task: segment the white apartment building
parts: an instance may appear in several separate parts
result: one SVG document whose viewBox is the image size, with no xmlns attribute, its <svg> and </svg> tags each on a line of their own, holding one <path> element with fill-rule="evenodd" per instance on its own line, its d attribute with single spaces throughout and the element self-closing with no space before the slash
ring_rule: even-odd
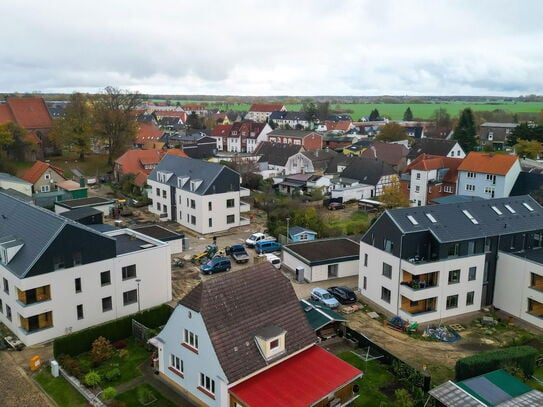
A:
<svg viewBox="0 0 543 407">
<path fill-rule="evenodd" d="M 119 229 L 103 234 L 52 212 L 23 202 L 0 192 L 0 276 L 2 280 L 0 292 L 0 320 L 27 346 L 51 340 L 57 337 L 144 310 L 171 300 L 171 282 L 170 249 L 167 244 L 129 229 Z"/>
<path fill-rule="evenodd" d="M 151 189 L 149 197 L 153 202 L 149 207 L 150 212 L 157 214 L 163 220 L 172 220 L 201 234 L 214 233 L 227 230 L 233 227 L 249 224 L 249 219 L 241 217 L 241 213 L 249 211 L 250 206 L 240 199 L 251 194 L 249 190 L 240 186 L 240 174 L 223 165 L 170 155 L 166 155 L 148 177 L 147 183 Z"/>
</svg>

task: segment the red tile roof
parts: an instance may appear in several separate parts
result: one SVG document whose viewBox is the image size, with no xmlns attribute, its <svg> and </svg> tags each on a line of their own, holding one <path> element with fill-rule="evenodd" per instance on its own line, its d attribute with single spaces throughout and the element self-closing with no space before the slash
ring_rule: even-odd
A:
<svg viewBox="0 0 543 407">
<path fill-rule="evenodd" d="M 33 184 L 41 177 L 44 172 L 50 168 L 56 172 L 61 176 L 64 177 L 63 170 L 59 168 L 48 163 L 43 162 L 38 160 L 34 164 L 33 166 L 26 170 L 21 178 Z"/>
<path fill-rule="evenodd" d="M 249 111 L 258 112 L 270 112 L 279 111 L 283 109 L 285 105 L 279 104 L 252 104 L 249 110 Z"/>
<path fill-rule="evenodd" d="M 513 165 L 518 161 L 518 157 L 513 155 L 476 152 L 470 152 L 458 168 L 459 171 L 469 171 L 489 174 L 506 175 Z"/>
<path fill-rule="evenodd" d="M 308 406 L 312 405 L 361 376 L 362 372 L 351 365 L 316 345 L 314 345 L 308 349 L 294 356 L 231 388 L 230 392 L 247 406 L 256 407 L 283 406 L 296 407 Z"/>
<path fill-rule="evenodd" d="M 0 124 L 2 124 L 10 122 L 15 122 L 15 118 L 12 114 L 10 107 L 6 104 L 0 104 Z"/>
<path fill-rule="evenodd" d="M 462 158 L 457 158 L 424 154 L 421 154 L 407 166 L 404 172 L 410 172 L 410 170 L 414 169 L 422 171 L 426 171 L 435 170 L 443 168 L 448 168 L 449 170 L 446 174 L 443 180 L 446 182 L 456 182 L 458 174 L 457 170 L 463 160 Z"/>
<path fill-rule="evenodd" d="M 346 120 L 341 120 L 336 122 L 334 121 L 325 121 L 325 124 L 327 128 L 327 131 L 343 131 L 345 132 L 350 130 L 351 124 L 353 122 Z"/>
<path fill-rule="evenodd" d="M 143 145 L 149 142 L 157 141 L 163 136 L 163 131 L 158 128 L 155 124 L 149 123 L 139 123 L 138 134 L 137 132 L 135 143 L 138 144 Z"/>
<path fill-rule="evenodd" d="M 48 110 L 43 99 L 44 98 L 8 98 L 7 103 L 17 124 L 27 129 L 47 129 L 52 127 L 53 122 Z"/>
<path fill-rule="evenodd" d="M 141 186 L 146 182 L 148 174 L 153 170 L 144 168 L 144 165 L 155 165 L 167 154 L 171 154 L 183 157 L 188 157 L 183 151 L 176 149 L 165 150 L 157 149 L 151 149 L 149 150 L 130 150 L 125 153 L 115 161 L 115 165 L 119 167 L 122 174 L 132 174 L 136 175 L 135 185 Z"/>
<path fill-rule="evenodd" d="M 229 125 L 218 125 L 212 130 L 211 135 L 213 137 L 225 137 L 229 136 L 233 126 L 232 124 L 227 124 Z"/>
<path fill-rule="evenodd" d="M 206 110 L 206 107 L 202 105 L 184 105 L 183 104 L 182 109 L 189 112 L 202 110 Z"/>
<path fill-rule="evenodd" d="M 187 113 L 183 111 L 162 110 L 155 110 L 154 113 L 157 117 L 177 117 L 181 119 L 184 123 L 186 121 Z"/>
</svg>

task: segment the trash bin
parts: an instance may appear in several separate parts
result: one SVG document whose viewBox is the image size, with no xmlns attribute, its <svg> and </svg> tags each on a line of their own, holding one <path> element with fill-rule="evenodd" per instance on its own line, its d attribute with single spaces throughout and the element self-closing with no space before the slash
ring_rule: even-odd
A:
<svg viewBox="0 0 543 407">
<path fill-rule="evenodd" d="M 295 270 L 296 274 L 296 281 L 299 282 L 304 282 L 304 267 L 300 266 L 297 266 Z"/>
<path fill-rule="evenodd" d="M 59 375 L 59 365 L 57 361 L 56 360 L 52 360 L 50 364 L 51 366 L 51 375 L 54 377 L 58 377 Z"/>
</svg>

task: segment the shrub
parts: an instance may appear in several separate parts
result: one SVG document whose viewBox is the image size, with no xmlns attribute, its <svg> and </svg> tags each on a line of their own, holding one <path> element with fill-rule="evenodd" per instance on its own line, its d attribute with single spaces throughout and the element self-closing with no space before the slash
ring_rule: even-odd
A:
<svg viewBox="0 0 543 407">
<path fill-rule="evenodd" d="M 535 368 L 535 361 L 537 353 L 536 349 L 530 346 L 517 346 L 478 354 L 458 360 L 455 367 L 456 381 L 463 380 L 490 372 L 502 368 L 507 368 L 511 370 L 519 367 L 527 377 L 531 377 Z"/>
<path fill-rule="evenodd" d="M 121 358 L 125 358 L 129 356 L 129 351 L 126 349 L 121 349 L 119 352 L 119 357 Z"/>
<path fill-rule="evenodd" d="M 120 369 L 118 368 L 113 368 L 105 373 L 105 379 L 110 382 L 120 377 L 121 375 Z"/>
<path fill-rule="evenodd" d="M 111 344 L 109 340 L 101 336 L 94 340 L 92 344 L 91 355 L 91 359 L 93 362 L 98 364 L 104 361 L 109 359 L 113 356 L 114 352 L 114 348 Z"/>
<path fill-rule="evenodd" d="M 78 360 L 68 355 L 61 355 L 58 357 L 58 361 L 61 367 L 65 369 L 70 375 L 75 377 L 79 379 L 83 374 L 81 366 Z"/>
<path fill-rule="evenodd" d="M 106 387 L 102 392 L 102 398 L 105 400 L 112 400 L 117 394 L 117 392 L 115 388 L 113 387 Z"/>
<path fill-rule="evenodd" d="M 126 347 L 127 345 L 127 344 L 126 340 L 122 339 L 117 341 L 116 341 L 112 343 L 113 347 L 116 349 L 122 349 Z"/>
<path fill-rule="evenodd" d="M 101 380 L 101 376 L 95 371 L 91 371 L 85 375 L 83 381 L 87 386 L 95 387 L 96 386 L 100 384 Z"/>
</svg>

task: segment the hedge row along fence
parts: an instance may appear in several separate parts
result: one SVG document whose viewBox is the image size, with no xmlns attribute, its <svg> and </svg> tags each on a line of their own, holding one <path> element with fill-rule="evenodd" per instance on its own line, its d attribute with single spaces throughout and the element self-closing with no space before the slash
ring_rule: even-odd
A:
<svg viewBox="0 0 543 407">
<path fill-rule="evenodd" d="M 509 366 L 517 366 L 521 369 L 527 377 L 531 377 L 535 369 L 535 361 L 538 353 L 536 349 L 530 346 L 518 346 L 491 351 L 478 354 L 464 358 L 458 360 L 455 366 L 455 372 L 456 380 L 459 381 L 484 374 L 489 372 Z"/>
<path fill-rule="evenodd" d="M 355 339 L 358 343 L 358 347 L 365 347 L 369 346 L 383 356 L 379 361 L 392 367 L 392 369 L 398 380 L 404 382 L 413 395 L 419 388 L 426 394 L 430 389 L 431 383 L 431 376 L 425 372 L 423 372 L 409 365 L 399 358 L 373 342 L 368 338 L 358 332 L 346 327 L 345 337 L 349 339 Z"/>
<path fill-rule="evenodd" d="M 110 322 L 89 328 L 58 338 L 54 340 L 53 348 L 54 356 L 65 355 L 76 356 L 91 349 L 92 342 L 97 338 L 102 336 L 113 342 L 130 337 L 132 333 L 132 318 L 149 328 L 155 329 L 166 324 L 173 310 L 173 308 L 166 304 L 160 306 L 121 318 L 114 320 Z"/>
</svg>

